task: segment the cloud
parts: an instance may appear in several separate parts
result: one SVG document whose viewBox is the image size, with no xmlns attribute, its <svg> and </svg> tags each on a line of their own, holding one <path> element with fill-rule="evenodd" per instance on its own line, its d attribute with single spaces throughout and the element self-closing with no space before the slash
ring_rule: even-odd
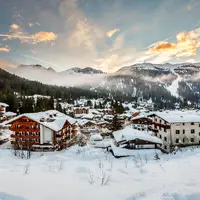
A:
<svg viewBox="0 0 200 200">
<path fill-rule="evenodd" d="M 155 44 L 150 48 L 148 50 L 149 53 L 160 53 L 172 56 L 179 57 L 186 57 L 195 56 L 196 54 L 197 48 L 199 48 L 200 46 L 200 29 L 196 29 L 188 32 L 180 32 L 176 37 L 177 41 L 174 43 L 172 43 L 164 41 L 159 42 Z"/>
<path fill-rule="evenodd" d="M 56 40 L 57 36 L 55 33 L 51 32 L 37 32 L 34 34 L 30 34 L 26 32 L 22 31 L 24 30 L 18 31 L 14 30 L 7 34 L 0 34 L 0 37 L 4 37 L 4 41 L 5 40 L 19 39 L 21 42 L 22 43 L 35 44 L 45 42 L 49 42 L 55 40 Z"/>
<path fill-rule="evenodd" d="M 114 34 L 120 31 L 120 29 L 113 29 L 111 30 L 106 33 L 107 37 L 109 37 L 109 38 L 113 36 Z"/>
<path fill-rule="evenodd" d="M 10 52 L 10 50 L 8 46 L 7 45 L 4 47 L 0 47 L 0 51 L 6 52 Z"/>
<path fill-rule="evenodd" d="M 1 59 L 0 57 L 0 68 L 4 69 L 12 67 L 10 68 L 12 68 L 16 67 L 18 64 L 19 63 L 13 62 L 10 60 L 9 61 L 4 59 Z"/>
<path fill-rule="evenodd" d="M 103 51 L 103 55 L 97 59 L 95 61 L 93 66 L 96 68 L 104 70 L 104 71 L 113 72 L 117 71 L 118 69 L 127 65 L 131 65 L 133 63 L 134 59 L 133 59 L 135 54 L 135 57 L 137 54 L 136 49 L 133 47 L 129 48 L 125 48 L 124 39 L 124 34 L 120 34 L 120 35 L 116 37 L 111 47 L 109 48 L 104 52 Z"/>
<path fill-rule="evenodd" d="M 20 26 L 16 24 L 13 24 L 9 27 L 12 29 L 16 30 L 20 28 Z"/>
<path fill-rule="evenodd" d="M 87 54 L 96 52 L 96 50 L 99 46 L 103 45 L 104 41 L 103 40 L 105 36 L 105 28 L 99 25 L 88 19 L 85 13 L 79 8 L 77 0 L 61 0 L 60 6 L 59 7 L 60 13 L 64 21 L 65 32 L 61 35 L 64 39 L 64 41 L 61 41 L 60 45 L 62 48 L 64 44 L 65 51 L 68 50 L 72 53 L 79 54 Z"/>
<path fill-rule="evenodd" d="M 35 33 L 33 36 L 32 34 L 32 38 L 34 42 L 34 43 L 38 43 L 48 41 L 52 41 L 56 39 L 57 37 L 57 35 L 55 33 L 51 32 L 39 32 Z"/>
<path fill-rule="evenodd" d="M 186 32 L 181 32 L 176 35 L 176 41 L 174 42 L 169 42 L 165 40 L 154 43 L 149 46 L 146 52 L 142 52 L 144 53 L 140 57 L 135 60 L 135 62 L 146 62 L 159 63 L 163 63 L 174 60 L 177 60 L 181 58 L 188 58 L 196 56 L 197 52 L 197 50 L 200 46 L 200 30 L 199 28 L 194 30 Z"/>
</svg>

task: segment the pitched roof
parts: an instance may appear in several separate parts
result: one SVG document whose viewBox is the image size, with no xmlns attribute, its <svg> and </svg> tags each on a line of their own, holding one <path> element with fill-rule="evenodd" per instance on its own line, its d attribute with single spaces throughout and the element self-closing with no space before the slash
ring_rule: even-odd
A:
<svg viewBox="0 0 200 200">
<path fill-rule="evenodd" d="M 118 131 L 113 132 L 113 135 L 116 141 L 117 142 L 128 141 L 135 140 L 137 139 L 146 141 L 151 142 L 158 144 L 162 144 L 163 143 L 162 140 L 156 137 L 151 135 L 146 132 L 137 130 L 132 128 L 129 126 L 128 126 L 123 129 Z"/>
<path fill-rule="evenodd" d="M 9 105 L 5 103 L 1 102 L 0 101 L 0 106 L 7 107 L 9 107 Z"/>
<path fill-rule="evenodd" d="M 26 113 L 22 114 L 3 123 L 1 124 L 5 125 L 9 124 L 18 119 L 22 117 L 26 117 L 41 124 L 50 129 L 57 132 L 58 131 L 62 129 L 66 121 L 68 121 L 71 125 L 75 123 L 77 121 L 71 117 L 64 114 L 58 111 L 54 110 L 49 110 L 47 111 L 35 113 Z M 44 119 L 48 119 L 50 115 L 53 115 L 53 116 L 49 118 L 53 121 L 46 121 L 48 120 L 43 121 L 39 120 L 42 118 Z M 55 116 L 52 114 L 56 114 L 56 116 Z"/>
<path fill-rule="evenodd" d="M 191 110 L 193 111 L 171 111 L 159 112 L 155 112 L 154 114 L 166 121 L 170 123 L 180 123 L 195 122 L 199 122 L 200 124 L 200 115 L 199 111 L 195 110 Z"/>
</svg>

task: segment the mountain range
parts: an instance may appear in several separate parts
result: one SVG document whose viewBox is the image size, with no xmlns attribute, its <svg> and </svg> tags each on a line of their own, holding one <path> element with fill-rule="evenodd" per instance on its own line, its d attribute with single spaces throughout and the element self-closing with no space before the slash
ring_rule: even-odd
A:
<svg viewBox="0 0 200 200">
<path fill-rule="evenodd" d="M 174 103 L 178 101 L 186 102 L 190 104 L 195 103 L 199 103 L 200 95 L 200 63 L 192 63 L 170 64 L 171 63 L 161 64 L 142 63 L 140 64 L 136 64 L 124 67 L 113 73 L 104 73 L 103 71 L 91 68 L 92 67 L 80 68 L 76 67 L 60 72 L 55 71 L 53 68 L 46 68 L 40 65 L 20 65 L 16 68 L 7 68 L 8 71 L 22 77 L 32 80 L 37 80 L 47 84 L 67 86 L 68 87 L 74 86 L 83 88 L 94 92 L 97 91 L 107 91 L 108 96 L 113 94 L 123 98 L 126 97 L 130 99 L 141 97 L 145 99 L 151 99 L 155 102 L 161 102 L 167 104 Z"/>
</svg>

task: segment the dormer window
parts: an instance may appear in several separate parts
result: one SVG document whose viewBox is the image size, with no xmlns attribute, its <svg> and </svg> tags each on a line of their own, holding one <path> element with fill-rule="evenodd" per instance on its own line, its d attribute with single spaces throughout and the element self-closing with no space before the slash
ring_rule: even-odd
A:
<svg viewBox="0 0 200 200">
<path fill-rule="evenodd" d="M 194 122 L 191 122 L 191 125 L 194 125 Z"/>
</svg>

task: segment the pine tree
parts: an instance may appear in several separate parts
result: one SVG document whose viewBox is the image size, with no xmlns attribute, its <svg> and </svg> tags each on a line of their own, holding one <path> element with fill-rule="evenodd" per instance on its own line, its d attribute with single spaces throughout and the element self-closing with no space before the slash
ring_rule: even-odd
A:
<svg viewBox="0 0 200 200">
<path fill-rule="evenodd" d="M 87 106 L 91 108 L 92 106 L 92 101 L 90 100 L 87 101 Z"/>
<path fill-rule="evenodd" d="M 111 130 L 116 131 L 122 129 L 123 127 L 122 123 L 117 114 L 115 115 L 114 115 L 111 125 Z"/>
<path fill-rule="evenodd" d="M 63 112 L 61 104 L 57 101 L 56 108 L 56 110 L 60 111 L 58 112 Z"/>
</svg>

